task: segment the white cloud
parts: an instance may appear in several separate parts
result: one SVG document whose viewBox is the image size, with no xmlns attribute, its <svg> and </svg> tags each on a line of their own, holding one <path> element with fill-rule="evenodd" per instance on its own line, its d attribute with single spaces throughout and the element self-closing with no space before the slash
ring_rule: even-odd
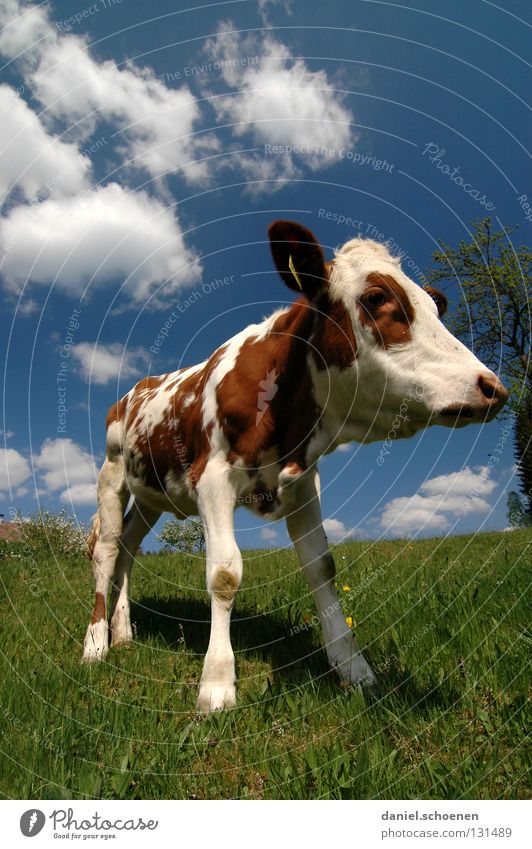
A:
<svg viewBox="0 0 532 849">
<path fill-rule="evenodd" d="M 66 504 L 95 505 L 96 503 L 96 486 L 94 482 L 90 483 L 80 483 L 71 485 L 64 491 L 59 496 L 61 502 Z"/>
<path fill-rule="evenodd" d="M 84 504 L 95 502 L 96 496 L 96 481 L 97 471 L 93 457 L 84 449 L 70 438 L 47 439 L 41 447 L 40 453 L 33 458 L 34 464 L 40 475 L 42 485 L 48 494 L 58 494 L 59 499 L 65 503 L 79 503 Z"/>
<path fill-rule="evenodd" d="M 353 529 L 348 529 L 340 520 L 333 518 L 328 518 L 324 520 L 323 525 L 327 537 L 334 541 L 342 541 L 354 535 Z"/>
<path fill-rule="evenodd" d="M 304 154 L 306 165 L 315 171 L 334 163 L 335 157 L 313 148 L 319 147 L 339 149 L 352 146 L 354 141 L 350 126 L 353 117 L 324 71 L 311 71 L 301 58 L 292 58 L 287 47 L 267 34 L 261 41 L 252 36 L 241 36 L 235 33 L 221 31 L 216 37 L 208 41 L 205 49 L 211 60 L 221 63 L 224 81 L 235 90 L 227 95 L 215 97 L 212 102 L 218 121 L 233 124 L 232 132 L 237 138 L 249 133 L 255 145 L 292 145 L 312 147 L 314 151 Z M 261 180 L 279 180 L 273 189 L 300 173 L 297 154 L 269 155 L 261 153 L 237 156 L 238 167 L 250 178 Z M 236 57 L 249 57 L 260 56 L 260 62 L 241 63 Z M 221 24 L 220 30 L 235 29 L 231 23 Z M 271 190 L 272 186 L 259 186 L 258 191 L 262 188 Z"/>
<path fill-rule="evenodd" d="M 89 383 L 106 384 L 117 378 L 124 379 L 130 379 L 140 376 L 143 371 L 143 367 L 147 361 L 146 352 L 142 349 L 125 349 L 121 343 L 114 343 L 108 344 L 83 342 L 74 346 L 71 351 L 71 356 L 79 365 L 81 376 Z"/>
<path fill-rule="evenodd" d="M 5 494 L 14 490 L 26 481 L 31 476 L 31 471 L 28 462 L 19 452 L 14 449 L 8 448 L 0 448 L 0 493 Z"/>
<path fill-rule="evenodd" d="M 421 531 L 436 530 L 447 530 L 453 521 L 470 513 L 488 513 L 492 506 L 482 497 L 491 494 L 497 483 L 489 479 L 489 468 L 484 466 L 475 470 L 467 467 L 457 472 L 437 476 L 424 482 L 420 487 L 419 492 L 411 496 L 394 498 L 384 506 L 380 519 L 380 525 L 384 530 L 398 535 Z"/>
<path fill-rule="evenodd" d="M 75 144 L 64 142 L 48 133 L 37 116 L 14 89 L 7 85 L 0 85 L 0 150 L 2 154 L 2 166 L 0 170 L 0 202 L 14 187 L 19 196 L 27 200 L 34 200 L 39 192 L 45 197 L 71 194 L 87 189 L 87 180 L 91 166 L 90 159 L 82 155 Z"/>
<path fill-rule="evenodd" d="M 172 213 L 162 203 L 142 192 L 131 193 L 114 182 L 83 196 L 72 198 L 50 199 L 29 207 L 21 206 L 14 209 L 0 222 L 1 266 L 3 275 L 11 292 L 18 292 L 28 279 L 35 283 L 46 284 L 53 280 L 58 288 L 70 294 L 80 295 L 90 280 L 91 286 L 109 285 L 110 277 L 125 279 L 125 292 L 135 303 L 144 302 L 163 281 L 164 288 L 152 305 L 168 300 L 182 284 L 190 284 L 199 279 L 200 271 L 196 255 L 186 247 L 181 230 Z"/>
<path fill-rule="evenodd" d="M 187 87 L 169 88 L 148 68 L 140 68 L 130 61 L 122 69 L 112 60 L 99 62 L 90 54 L 88 38 L 62 31 L 50 21 L 48 8 L 43 5 L 22 6 L 17 0 L 0 0 L 0 21 L 6 26 L 0 34 L 0 53 L 16 61 L 33 96 L 44 107 L 46 120 L 63 119 L 67 125 L 76 124 L 74 132 L 81 138 L 88 138 L 99 121 L 111 121 L 121 130 L 120 137 L 124 154 L 134 159 L 154 177 L 184 167 L 183 175 L 190 180 L 204 180 L 208 170 L 206 165 L 195 161 L 197 153 L 217 148 L 216 140 L 210 135 L 193 135 L 200 117 L 199 105 Z"/>
<path fill-rule="evenodd" d="M 277 539 L 278 533 L 274 528 L 266 527 L 261 529 L 260 536 L 263 540 L 270 541 Z"/>
</svg>

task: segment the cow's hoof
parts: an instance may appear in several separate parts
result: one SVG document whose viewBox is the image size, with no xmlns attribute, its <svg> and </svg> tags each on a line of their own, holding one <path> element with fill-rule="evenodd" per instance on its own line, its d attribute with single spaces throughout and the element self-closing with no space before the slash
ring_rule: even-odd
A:
<svg viewBox="0 0 532 849">
<path fill-rule="evenodd" d="M 95 623 L 91 623 L 88 628 L 84 642 L 83 661 L 87 663 L 93 663 L 102 660 L 106 655 L 108 651 L 108 625 L 106 620 L 103 619 Z"/>
<path fill-rule="evenodd" d="M 236 693 L 234 685 L 224 685 L 201 683 L 197 704 L 197 709 L 206 715 L 213 711 L 234 708 L 236 704 Z"/>
<path fill-rule="evenodd" d="M 133 634 L 131 629 L 111 628 L 111 646 L 116 647 L 131 644 L 133 641 Z"/>
<path fill-rule="evenodd" d="M 336 663 L 334 667 L 341 680 L 352 685 L 362 687 L 363 690 L 370 690 L 377 686 L 377 679 L 372 669 L 362 655 L 356 655 L 340 663 Z"/>
</svg>

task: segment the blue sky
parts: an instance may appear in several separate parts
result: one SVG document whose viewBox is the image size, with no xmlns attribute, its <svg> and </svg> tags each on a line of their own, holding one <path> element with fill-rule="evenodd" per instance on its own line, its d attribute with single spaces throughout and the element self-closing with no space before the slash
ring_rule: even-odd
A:
<svg viewBox="0 0 532 849">
<path fill-rule="evenodd" d="M 292 299 L 272 268 L 266 237 L 267 224 L 276 217 L 296 218 L 315 232 L 328 253 L 357 233 L 393 243 L 412 279 L 421 283 L 439 238 L 453 245 L 469 236 L 471 220 L 488 215 L 518 228 L 515 243 L 527 243 L 529 226 L 520 197 L 529 190 L 527 98 L 531 82 L 528 62 L 529 3 L 447 2 L 438 16 L 417 0 L 406 5 L 362 0 L 331 3 L 233 0 L 176 12 L 174 2 L 54 2 L 42 5 L 0 0 L 1 118 L 0 213 L 0 269 L 2 338 L 5 360 L 0 477 L 1 511 L 67 508 L 85 522 L 94 510 L 94 474 L 103 457 L 105 411 L 140 377 L 199 361 L 235 332 Z M 382 466 L 376 462 L 383 445 L 353 446 L 322 461 L 323 511 L 333 540 L 352 528 L 365 537 L 461 532 L 506 526 L 506 489 L 512 488 L 513 442 L 499 419 L 487 426 L 454 431 L 434 428 L 410 440 L 394 442 Z M 239 542 L 246 547 L 287 543 L 282 524 L 266 526 L 242 509 L 236 516 Z M 179 317 L 160 345 L 154 344 L 169 315 L 176 310 Z M 502 436 L 505 441 L 499 462 L 488 470 L 489 459 Z M 447 291 L 452 306 L 462 297 L 458 283 Z"/>
</svg>

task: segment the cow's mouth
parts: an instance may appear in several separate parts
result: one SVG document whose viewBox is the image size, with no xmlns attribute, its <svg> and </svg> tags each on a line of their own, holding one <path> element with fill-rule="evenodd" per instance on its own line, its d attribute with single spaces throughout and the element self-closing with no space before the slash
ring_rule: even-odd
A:
<svg viewBox="0 0 532 849">
<path fill-rule="evenodd" d="M 473 422 L 480 423 L 486 423 L 492 420 L 497 414 L 501 405 L 484 405 L 480 407 L 474 407 L 470 405 L 462 405 L 458 403 L 450 405 L 439 412 L 437 417 L 443 425 L 455 427 L 461 427 Z"/>
<path fill-rule="evenodd" d="M 448 417 L 469 419 L 477 417 L 478 413 L 473 407 L 457 404 L 444 408 L 439 414 L 441 416 Z"/>
</svg>

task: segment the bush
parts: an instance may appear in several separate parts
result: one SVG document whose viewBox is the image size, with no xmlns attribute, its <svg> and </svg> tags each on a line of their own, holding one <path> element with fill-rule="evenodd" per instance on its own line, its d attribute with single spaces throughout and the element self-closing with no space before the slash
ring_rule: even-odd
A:
<svg viewBox="0 0 532 849">
<path fill-rule="evenodd" d="M 17 538 L 7 542 L 5 554 L 16 554 L 18 548 L 23 547 L 35 554 L 40 553 L 47 555 L 51 553 L 60 557 L 85 555 L 87 532 L 86 528 L 80 524 L 76 517 L 67 515 L 65 510 L 61 510 L 57 515 L 48 511 L 41 511 L 25 519 L 19 512 L 12 521 L 20 525 L 20 533 Z"/>
</svg>

